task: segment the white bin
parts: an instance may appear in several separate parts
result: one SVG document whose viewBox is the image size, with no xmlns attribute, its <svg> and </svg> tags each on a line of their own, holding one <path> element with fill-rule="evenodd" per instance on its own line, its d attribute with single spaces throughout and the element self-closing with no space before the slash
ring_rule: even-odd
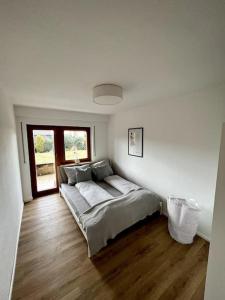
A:
<svg viewBox="0 0 225 300">
<path fill-rule="evenodd" d="M 189 244 L 193 242 L 193 239 L 197 231 L 199 219 L 199 214 L 200 210 L 198 205 L 196 201 L 191 199 L 191 200 L 182 199 L 182 198 L 169 197 L 167 202 L 168 218 L 168 229 L 170 234 L 172 238 L 179 242 L 183 244 Z"/>
</svg>

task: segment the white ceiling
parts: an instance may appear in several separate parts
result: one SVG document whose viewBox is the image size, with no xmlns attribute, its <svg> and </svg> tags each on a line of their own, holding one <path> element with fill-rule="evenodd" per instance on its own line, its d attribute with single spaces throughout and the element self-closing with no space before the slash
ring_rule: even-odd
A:
<svg viewBox="0 0 225 300">
<path fill-rule="evenodd" d="M 16 1 L 0 0 L 0 86 L 13 97 L 15 104 L 76 110 L 103 113 L 112 113 L 162 98 L 167 98 L 194 91 L 221 82 L 225 81 L 225 1 L 210 0 L 176 0 L 135 0 L 65 0 L 20 0 Z M 113 83 L 121 85 L 124 89 L 124 102 L 116 106 L 99 106 L 92 102 L 92 87 L 102 83 Z"/>
</svg>

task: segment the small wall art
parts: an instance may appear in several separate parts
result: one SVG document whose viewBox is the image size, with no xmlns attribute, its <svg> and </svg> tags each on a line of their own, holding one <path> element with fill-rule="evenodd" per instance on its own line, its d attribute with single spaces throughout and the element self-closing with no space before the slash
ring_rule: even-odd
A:
<svg viewBox="0 0 225 300">
<path fill-rule="evenodd" d="M 143 127 L 138 127 L 140 128 L 129 128 L 128 131 L 128 155 L 140 157 L 143 157 Z"/>
</svg>

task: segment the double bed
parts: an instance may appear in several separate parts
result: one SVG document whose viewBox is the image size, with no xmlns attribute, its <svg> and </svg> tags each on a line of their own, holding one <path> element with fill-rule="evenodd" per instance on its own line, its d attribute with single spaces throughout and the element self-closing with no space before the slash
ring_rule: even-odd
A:
<svg viewBox="0 0 225 300">
<path fill-rule="evenodd" d="M 146 189 L 140 187 L 116 175 L 109 176 L 100 181 L 87 181 L 76 184 L 68 184 L 68 178 L 65 169 L 68 166 L 62 165 L 58 167 L 58 173 L 60 188 L 60 194 L 64 199 L 82 232 L 87 241 L 88 249 L 88 256 L 91 257 L 96 254 L 99 250 L 107 245 L 107 241 L 114 238 L 119 233 L 141 220 L 151 215 L 160 209 L 160 197 L 154 193 Z M 103 195 L 109 195 L 105 198 L 101 198 L 101 191 Z M 76 168 L 76 165 L 70 165 L 70 167 Z"/>
</svg>

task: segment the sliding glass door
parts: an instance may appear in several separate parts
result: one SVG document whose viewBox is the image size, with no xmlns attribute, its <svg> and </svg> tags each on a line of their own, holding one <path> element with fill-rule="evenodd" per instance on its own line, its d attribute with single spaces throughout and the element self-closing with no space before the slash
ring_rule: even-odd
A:
<svg viewBox="0 0 225 300">
<path fill-rule="evenodd" d="M 75 160 L 80 162 L 91 161 L 90 127 L 71 127 L 36 125 L 27 125 L 28 143 L 30 163 L 30 169 L 32 190 L 32 194 L 34 198 L 54 193 L 58 191 L 57 174 L 57 166 L 64 164 L 74 163 Z"/>
</svg>

